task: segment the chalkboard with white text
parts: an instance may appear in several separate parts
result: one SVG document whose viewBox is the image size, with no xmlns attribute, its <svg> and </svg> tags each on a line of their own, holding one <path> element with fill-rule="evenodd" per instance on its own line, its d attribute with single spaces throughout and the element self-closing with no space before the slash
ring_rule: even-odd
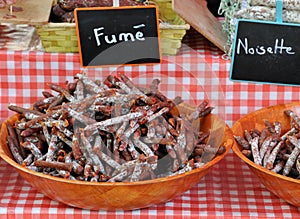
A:
<svg viewBox="0 0 300 219">
<path fill-rule="evenodd" d="M 140 6 L 138 7 L 118 7 L 96 8 L 79 8 L 75 10 L 75 16 L 77 35 L 79 46 L 81 61 L 82 66 L 87 67 L 93 66 L 112 65 L 137 64 L 154 63 L 160 63 L 161 59 L 159 44 L 159 32 L 157 14 L 158 16 L 157 8 L 152 6 Z"/>
<path fill-rule="evenodd" d="M 285 84 L 296 85 L 300 85 L 300 26 L 292 24 L 243 20 L 239 20 L 237 26 L 233 49 L 230 74 L 230 78 L 233 80 L 249 81 L 267 83 Z"/>
</svg>

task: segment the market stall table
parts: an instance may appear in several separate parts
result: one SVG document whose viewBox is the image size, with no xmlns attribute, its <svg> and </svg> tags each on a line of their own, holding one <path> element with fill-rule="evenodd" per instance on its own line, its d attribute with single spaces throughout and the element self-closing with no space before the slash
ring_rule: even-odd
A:
<svg viewBox="0 0 300 219">
<path fill-rule="evenodd" d="M 231 151 L 224 159 L 211 169 L 204 179 L 190 190 L 168 202 L 147 208 L 130 211 L 95 211 L 73 208 L 49 199 L 34 189 L 20 177 L 13 168 L 0 159 L 0 218 L 77 218 L 90 216 L 94 218 L 102 218 L 123 217 L 138 218 L 142 217 L 149 218 L 159 217 L 164 218 L 191 217 L 228 218 L 254 218 L 258 217 L 269 218 L 293 218 L 299 216 L 300 209 L 291 205 L 280 199 L 266 190 L 243 162 L 236 156 Z M 182 48 L 176 56 L 163 56 L 163 62 L 160 66 L 126 67 L 125 71 L 150 72 L 157 69 L 171 75 L 175 75 L 178 67 L 192 73 L 193 76 L 203 78 L 206 83 L 203 88 L 211 94 L 210 99 L 213 103 L 219 105 L 216 112 L 230 126 L 243 115 L 263 107 L 300 100 L 300 88 L 296 86 L 289 86 L 239 82 L 232 82 L 229 77 L 230 60 L 227 60 L 222 52 L 196 32 L 191 29 L 184 39 Z M 47 82 L 61 83 L 73 80 L 73 75 L 81 71 L 78 54 L 65 54 L 34 52 L 21 52 L 0 50 L 0 120 L 2 121 L 13 114 L 6 109 L 9 103 L 16 104 L 26 107 L 41 97 L 41 91 L 47 89 Z M 113 71 L 112 66 L 104 69 L 94 69 L 104 74 Z M 188 84 L 191 78 L 179 75 L 183 84 Z"/>
</svg>

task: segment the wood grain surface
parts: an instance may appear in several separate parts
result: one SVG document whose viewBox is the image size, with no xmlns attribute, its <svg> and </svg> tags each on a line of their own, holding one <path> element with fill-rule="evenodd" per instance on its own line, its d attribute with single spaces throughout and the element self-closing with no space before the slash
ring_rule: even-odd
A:
<svg viewBox="0 0 300 219">
<path fill-rule="evenodd" d="M 13 6 L 17 7 L 21 7 L 22 11 L 17 12 L 13 12 L 13 17 L 12 17 L 6 15 L 10 15 L 10 11 L 8 5 L 6 8 L 0 9 L 0 23 L 6 23 L 25 24 L 38 25 L 47 24 L 48 22 L 49 17 L 53 0 L 17 0 L 15 5 Z"/>
<path fill-rule="evenodd" d="M 218 19 L 211 13 L 207 7 L 207 0 L 173 0 L 173 10 L 185 20 L 189 24 L 206 38 L 223 51 L 225 51 L 225 49 L 227 38 L 225 34 L 222 29 L 222 25 Z"/>
</svg>

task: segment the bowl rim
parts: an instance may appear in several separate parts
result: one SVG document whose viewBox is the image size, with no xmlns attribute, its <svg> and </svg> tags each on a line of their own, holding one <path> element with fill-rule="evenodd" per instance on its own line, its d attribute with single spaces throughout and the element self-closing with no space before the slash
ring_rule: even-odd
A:
<svg viewBox="0 0 300 219">
<path fill-rule="evenodd" d="M 152 184 L 159 182 L 163 182 L 175 180 L 186 176 L 195 174 L 199 172 L 207 170 L 214 165 L 220 161 L 228 154 L 232 147 L 234 143 L 233 135 L 232 131 L 225 122 L 225 128 L 224 132 L 223 141 L 226 150 L 224 153 L 217 156 L 212 160 L 206 163 L 202 166 L 186 172 L 180 174 L 153 179 L 149 180 L 145 180 L 134 182 L 92 182 L 88 181 L 74 180 L 66 179 L 41 173 L 27 168 L 17 163 L 4 152 L 2 144 L 4 142 L 0 141 L 0 157 L 6 162 L 19 171 L 25 172 L 28 174 L 36 175 L 34 176 L 44 178 L 51 180 L 63 183 L 68 183 L 81 185 L 98 186 L 127 186 L 139 185 Z M 2 129 L 4 129 L 4 124 L 8 123 L 14 116 L 19 116 L 16 114 L 3 121 L 0 125 L 0 133 L 2 133 Z M 221 119 L 216 114 L 211 114 L 219 119 Z"/>
<path fill-rule="evenodd" d="M 250 166 L 254 168 L 259 171 L 261 171 L 273 177 L 277 177 L 283 180 L 284 180 L 299 184 L 300 183 L 300 179 L 296 179 L 273 172 L 262 166 L 255 163 L 244 155 L 241 151 L 237 142 L 235 139 L 232 148 L 233 152 L 243 161 Z M 284 110 L 292 106 L 299 106 L 300 108 L 300 101 L 296 101 L 298 102 L 289 102 L 291 103 L 273 105 L 256 110 L 247 114 L 243 116 L 239 119 L 232 125 L 232 131 L 234 136 L 234 131 L 241 121 L 245 120 L 249 116 L 257 114 L 262 111 L 271 110 L 275 107 L 281 106 Z"/>
</svg>

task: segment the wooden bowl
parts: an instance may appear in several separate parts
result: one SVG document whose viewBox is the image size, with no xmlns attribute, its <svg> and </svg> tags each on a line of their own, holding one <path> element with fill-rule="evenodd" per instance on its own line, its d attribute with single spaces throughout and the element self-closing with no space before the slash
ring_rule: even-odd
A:
<svg viewBox="0 0 300 219">
<path fill-rule="evenodd" d="M 218 156 L 200 168 L 178 175 L 150 180 L 135 182 L 87 182 L 72 180 L 68 180 L 39 173 L 28 169 L 20 165 L 15 162 L 6 143 L 7 131 L 7 123 L 13 123 L 18 117 L 14 116 L 4 121 L 1 130 L 0 156 L 17 170 L 21 176 L 40 192 L 52 199 L 74 207 L 97 210 L 101 209 L 106 210 L 119 210 L 117 209 L 128 210 L 142 208 L 168 201 L 188 190 L 200 181 L 213 165 L 219 162 L 229 151 L 234 141 L 232 133 L 230 128 L 226 125 L 224 134 L 222 138 L 222 142 L 226 147 L 226 152 Z M 201 130 L 210 129 L 214 121 L 220 121 L 220 118 L 214 115 L 210 115 L 209 117 L 201 122 Z"/>
<path fill-rule="evenodd" d="M 274 194 L 278 197 L 295 206 L 300 207 L 300 180 L 295 179 L 275 173 L 267 169 L 262 166 L 256 164 L 249 159 L 241 153 L 241 148 L 235 141 L 232 148 L 235 154 L 245 162 L 249 167 L 252 172 L 257 176 L 260 181 L 270 192 Z M 281 122 L 283 132 L 287 131 L 290 127 L 290 119 L 284 115 L 284 110 L 289 109 L 293 110 L 297 115 L 300 115 L 300 102 L 294 102 L 292 103 L 272 106 L 255 111 L 246 115 L 233 124 L 232 129 L 234 136 L 244 136 L 244 130 L 249 130 L 255 128 L 261 131 L 264 126 L 265 128 L 263 120 L 266 119 L 272 122 L 277 121 Z"/>
</svg>

